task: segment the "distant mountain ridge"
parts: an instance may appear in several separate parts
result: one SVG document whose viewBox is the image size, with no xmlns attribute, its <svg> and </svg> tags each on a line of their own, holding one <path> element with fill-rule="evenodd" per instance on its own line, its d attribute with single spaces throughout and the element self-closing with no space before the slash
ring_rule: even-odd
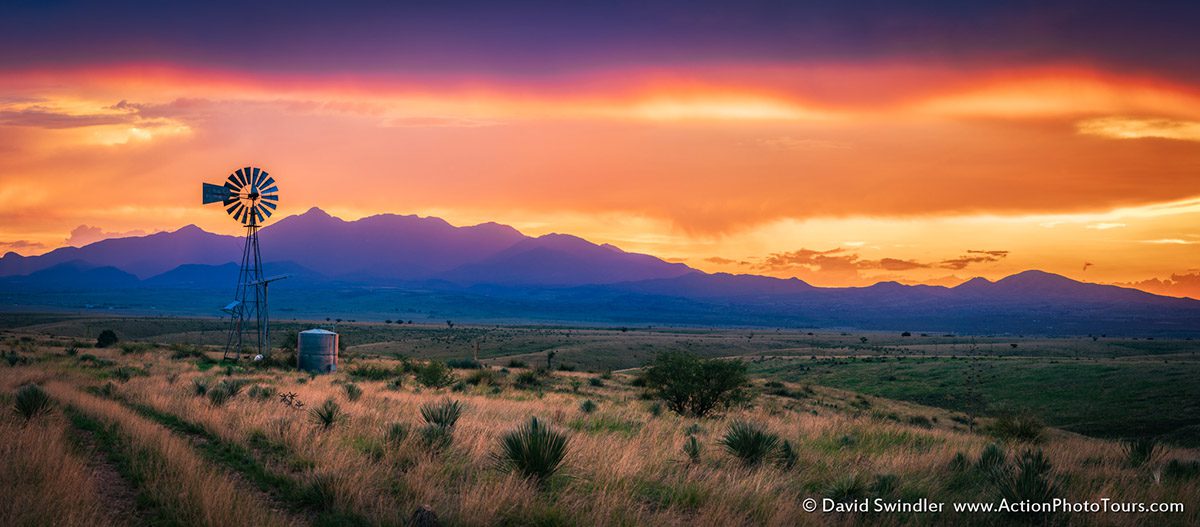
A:
<svg viewBox="0 0 1200 527">
<path fill-rule="evenodd" d="M 950 328 L 1026 332 L 1139 330 L 1200 335 L 1200 301 L 1160 296 L 1134 289 L 1082 282 L 1033 269 L 994 282 L 978 277 L 954 287 L 878 283 L 867 287 L 823 288 L 798 280 L 751 275 L 713 274 L 564 234 L 529 237 L 508 226 L 492 223 L 457 228 L 438 218 L 384 214 L 347 222 L 315 208 L 263 228 L 261 234 L 267 273 L 292 275 L 272 295 L 298 291 L 338 291 L 303 297 L 312 309 L 374 311 L 383 309 L 379 291 L 396 291 L 434 303 L 444 303 L 471 316 L 506 320 L 523 318 L 755 325 L 787 324 L 874 328 Z M 233 289 L 243 239 L 210 233 L 190 225 L 175 231 L 95 242 L 86 246 L 61 248 L 40 256 L 24 257 L 11 253 L 0 259 L 0 296 L 10 290 L 9 304 L 36 304 L 37 291 L 75 291 L 77 296 L 96 291 L 145 291 L 189 289 L 222 296 Z M 71 293 L 60 293 L 56 301 L 70 303 Z"/>
</svg>

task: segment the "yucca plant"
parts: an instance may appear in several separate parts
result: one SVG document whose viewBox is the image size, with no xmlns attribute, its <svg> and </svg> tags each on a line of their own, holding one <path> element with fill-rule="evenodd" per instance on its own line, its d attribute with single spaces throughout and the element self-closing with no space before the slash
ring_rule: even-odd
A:
<svg viewBox="0 0 1200 527">
<path fill-rule="evenodd" d="M 734 421 L 720 442 L 729 453 L 740 459 L 746 466 L 751 467 L 757 466 L 774 452 L 779 443 L 779 437 L 757 425 L 742 421 Z"/>
<path fill-rule="evenodd" d="M 1007 457 L 1001 447 L 994 443 L 985 447 L 981 453 L 976 465 L 979 470 L 984 471 L 991 471 L 1002 467 L 1006 464 Z"/>
<path fill-rule="evenodd" d="M 220 385 L 207 391 L 207 396 L 210 402 L 214 406 L 221 406 L 227 402 L 232 396 L 225 386 Z"/>
<path fill-rule="evenodd" d="M 451 428 L 455 425 L 461 414 L 464 408 L 463 404 L 456 400 L 445 399 L 436 403 L 427 403 L 420 408 L 421 415 L 425 422 L 430 425 L 446 428 Z"/>
<path fill-rule="evenodd" d="M 580 406 L 580 410 L 584 413 L 589 414 L 594 412 L 598 409 L 598 405 L 593 401 L 591 399 L 587 399 L 582 402 Z"/>
<path fill-rule="evenodd" d="M 1147 437 L 1124 441 L 1122 447 L 1128 462 L 1133 467 L 1140 467 L 1156 459 L 1161 452 L 1160 446 L 1155 438 Z"/>
<path fill-rule="evenodd" d="M 1000 497 L 1011 502 L 1021 502 L 1048 503 L 1054 500 L 1059 494 L 1057 486 L 1053 480 L 1051 473 L 1051 464 L 1041 449 L 1024 452 L 1019 458 L 1015 460 L 1014 467 L 1004 467 L 993 472 L 998 492 Z"/>
<path fill-rule="evenodd" d="M 39 416 L 45 413 L 49 412 L 51 400 L 47 393 L 39 386 L 32 384 L 28 384 L 21 387 L 16 391 L 14 407 L 15 411 L 27 421 Z"/>
<path fill-rule="evenodd" d="M 433 424 L 428 424 L 422 428 L 420 434 L 421 444 L 427 449 L 434 452 L 439 452 L 449 447 L 453 441 L 453 428 L 441 426 Z"/>
<path fill-rule="evenodd" d="M 795 466 L 798 460 L 798 456 L 790 441 L 784 440 L 780 446 L 777 458 L 777 463 L 779 467 L 785 470 L 790 470 Z"/>
<path fill-rule="evenodd" d="M 237 396 L 245 386 L 246 382 L 241 380 L 226 379 L 217 384 L 217 389 L 227 392 L 228 398 L 233 398 Z"/>
<path fill-rule="evenodd" d="M 410 431 L 409 427 L 406 423 L 396 422 L 390 425 L 385 435 L 386 441 L 393 444 L 397 444 L 403 442 L 408 436 Z"/>
<path fill-rule="evenodd" d="M 700 444 L 694 435 L 688 435 L 688 436 L 683 445 L 683 452 L 687 455 L 690 462 L 694 464 L 700 463 L 702 449 Z"/>
<path fill-rule="evenodd" d="M 349 401 L 356 401 L 362 396 L 363 392 L 361 388 L 357 385 L 353 383 L 348 383 L 343 385 L 343 388 Z"/>
<path fill-rule="evenodd" d="M 310 420 L 324 429 L 330 429 L 341 421 L 347 418 L 347 415 L 334 400 L 331 398 L 326 400 L 323 404 L 314 408 L 310 412 Z"/>
<path fill-rule="evenodd" d="M 205 378 L 198 378 L 192 380 L 192 386 L 194 393 L 198 396 L 202 396 L 206 395 L 209 389 L 210 381 Z"/>
<path fill-rule="evenodd" d="M 525 478 L 535 480 L 539 485 L 543 484 L 560 469 L 568 450 L 569 439 L 566 435 L 554 430 L 535 417 L 531 417 L 528 422 L 503 436 L 500 441 L 500 450 L 492 455 L 502 470 L 519 472 Z"/>
</svg>

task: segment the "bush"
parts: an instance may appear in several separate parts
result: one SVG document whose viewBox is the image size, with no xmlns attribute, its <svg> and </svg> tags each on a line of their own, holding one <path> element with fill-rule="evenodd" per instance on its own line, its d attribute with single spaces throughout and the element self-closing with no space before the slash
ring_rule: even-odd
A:
<svg viewBox="0 0 1200 527">
<path fill-rule="evenodd" d="M 420 412 L 423 419 L 427 424 L 447 428 L 453 428 L 460 417 L 464 407 L 459 401 L 449 399 L 445 399 L 436 403 L 427 403 L 420 408 Z"/>
<path fill-rule="evenodd" d="M 696 437 L 689 434 L 686 439 L 682 448 L 684 453 L 688 456 L 689 461 L 694 464 L 700 463 L 701 459 L 701 446 Z"/>
<path fill-rule="evenodd" d="M 403 387 L 404 381 L 404 377 L 397 377 L 393 379 L 386 384 L 385 388 L 392 391 L 398 391 Z"/>
<path fill-rule="evenodd" d="M 421 431 L 421 442 L 426 449 L 437 452 L 446 449 L 452 444 L 453 438 L 453 428 L 445 427 L 434 425 L 425 425 Z"/>
<path fill-rule="evenodd" d="M 1051 476 L 1051 464 L 1040 449 L 1035 451 L 1026 451 L 1016 460 L 1015 467 L 1008 467 L 994 472 L 994 478 L 997 485 L 999 497 L 1012 503 L 1028 501 L 1035 503 L 1048 503 L 1054 500 L 1058 495 L 1058 489 Z"/>
<path fill-rule="evenodd" d="M 447 361 L 447 366 L 453 369 L 478 369 L 482 368 L 481 363 L 472 359 L 451 359 Z"/>
<path fill-rule="evenodd" d="M 1002 439 L 1010 439 L 1024 442 L 1035 443 L 1041 440 L 1044 428 L 1043 422 L 1037 417 L 1028 413 L 1004 414 L 997 418 L 989 428 L 991 434 Z"/>
<path fill-rule="evenodd" d="M 217 388 L 226 392 L 230 398 L 236 397 L 245 385 L 246 381 L 242 380 L 226 379 L 217 384 Z"/>
<path fill-rule="evenodd" d="M 981 453 L 976 465 L 977 469 L 981 471 L 992 471 L 1003 467 L 1007 461 L 1007 457 L 1003 450 L 999 445 L 993 443 L 986 446 Z"/>
<path fill-rule="evenodd" d="M 488 369 L 480 369 L 473 372 L 466 378 L 465 382 L 473 386 L 477 386 L 482 384 L 491 385 L 497 384 L 498 380 L 498 375 L 494 370 Z"/>
<path fill-rule="evenodd" d="M 385 438 L 388 443 L 394 444 L 398 444 L 404 441 L 408 436 L 410 432 L 410 427 L 405 423 L 397 422 L 391 424 L 385 434 Z"/>
<path fill-rule="evenodd" d="M 207 396 L 210 402 L 214 406 L 221 406 L 227 402 L 232 396 L 228 390 L 222 385 L 218 385 L 218 386 L 208 391 Z"/>
<path fill-rule="evenodd" d="M 1161 453 L 1160 446 L 1156 439 L 1147 437 L 1123 441 L 1122 447 L 1128 462 L 1133 467 L 1141 467 L 1147 463 L 1155 460 Z"/>
<path fill-rule="evenodd" d="M 421 384 L 430 388 L 439 388 L 448 386 L 454 382 L 454 377 L 452 372 L 443 362 L 432 360 L 425 364 L 416 368 L 415 372 L 416 380 Z"/>
<path fill-rule="evenodd" d="M 507 363 L 507 367 L 512 368 L 528 368 L 528 364 L 522 360 L 512 359 Z"/>
<path fill-rule="evenodd" d="M 271 386 L 265 386 L 255 384 L 257 385 L 252 386 L 248 392 L 249 397 L 258 400 L 264 400 L 269 399 L 275 395 L 276 389 Z"/>
<path fill-rule="evenodd" d="M 593 401 L 591 399 L 587 399 L 582 402 L 580 406 L 580 410 L 584 413 L 589 414 L 594 412 L 598 409 L 598 405 Z"/>
<path fill-rule="evenodd" d="M 748 384 L 745 364 L 739 361 L 729 361 L 713 359 L 701 359 L 689 353 L 680 351 L 661 352 L 645 371 L 646 384 L 666 403 L 667 407 L 678 414 L 703 417 L 715 409 L 729 405 L 743 397 L 744 387 Z"/>
<path fill-rule="evenodd" d="M 516 471 L 526 478 L 535 480 L 540 486 L 559 470 L 568 451 L 569 439 L 565 435 L 550 428 L 535 417 L 531 417 L 530 421 L 502 437 L 500 441 L 500 450 L 492 455 L 502 470 Z"/>
<path fill-rule="evenodd" d="M 824 493 L 825 497 L 834 500 L 835 502 L 842 503 L 859 500 L 866 497 L 866 489 L 864 484 L 857 474 L 845 474 L 826 486 Z"/>
<path fill-rule="evenodd" d="M 347 383 L 343 385 L 343 388 L 349 401 L 356 401 L 362 396 L 363 392 L 361 388 L 357 385 L 353 383 Z"/>
<path fill-rule="evenodd" d="M 370 365 L 364 365 L 349 369 L 347 372 L 350 378 L 357 380 L 381 381 L 402 373 L 397 369 L 393 369 Z"/>
<path fill-rule="evenodd" d="M 15 393 L 15 400 L 14 407 L 15 411 L 27 421 L 49 412 L 51 400 L 48 394 L 39 386 L 32 384 L 27 384 L 17 389 Z"/>
<path fill-rule="evenodd" d="M 323 404 L 315 408 L 310 411 L 310 420 L 324 429 L 330 429 L 338 423 L 347 418 L 347 415 L 334 400 L 331 398 L 326 400 Z"/>
<path fill-rule="evenodd" d="M 206 395 L 209 389 L 210 384 L 210 380 L 206 378 L 197 378 L 193 379 L 192 386 L 194 394 L 198 396 L 202 396 Z"/>
<path fill-rule="evenodd" d="M 542 378 L 534 371 L 528 370 L 520 373 L 516 376 L 513 382 L 516 387 L 524 389 L 528 389 L 542 386 Z"/>
<path fill-rule="evenodd" d="M 98 335 L 95 347 L 100 348 L 106 348 L 114 345 L 118 343 L 119 339 L 115 333 L 109 329 L 104 330 Z"/>
<path fill-rule="evenodd" d="M 593 377 L 588 380 L 590 386 L 595 387 L 602 387 L 604 384 L 600 378 L 596 377 Z"/>
<path fill-rule="evenodd" d="M 740 459 L 746 466 L 751 467 L 759 465 L 762 461 L 770 456 L 778 446 L 779 440 L 778 436 L 768 432 L 762 427 L 743 421 L 734 421 L 720 442 L 729 453 Z"/>
<path fill-rule="evenodd" d="M 663 408 L 660 403 L 654 403 L 649 406 L 647 410 L 653 417 L 657 417 L 662 414 Z"/>
</svg>

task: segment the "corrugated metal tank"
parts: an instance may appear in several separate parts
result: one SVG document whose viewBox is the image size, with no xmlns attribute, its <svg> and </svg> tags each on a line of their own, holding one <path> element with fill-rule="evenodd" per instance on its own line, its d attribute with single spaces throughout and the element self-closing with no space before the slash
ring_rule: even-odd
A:
<svg viewBox="0 0 1200 527">
<path fill-rule="evenodd" d="M 297 350 L 298 369 L 316 373 L 327 373 L 336 371 L 338 359 L 338 334 L 324 329 L 312 329 L 298 333 Z"/>
</svg>

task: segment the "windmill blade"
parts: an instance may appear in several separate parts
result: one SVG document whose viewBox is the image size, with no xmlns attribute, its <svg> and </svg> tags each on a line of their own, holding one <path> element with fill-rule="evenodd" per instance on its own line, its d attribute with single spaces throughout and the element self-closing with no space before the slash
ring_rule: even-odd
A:
<svg viewBox="0 0 1200 527">
<path fill-rule="evenodd" d="M 278 191 L 278 187 L 277 186 L 273 186 L 269 188 L 260 192 L 260 194 L 273 194 L 277 192 Z"/>
<path fill-rule="evenodd" d="M 236 174 L 231 174 L 228 178 L 225 186 L 231 189 L 235 193 L 239 191 L 244 185 L 236 179 Z"/>
<path fill-rule="evenodd" d="M 235 201 L 232 205 L 228 206 L 227 211 L 230 215 L 234 214 L 235 209 L 236 209 L 242 206 L 240 202 L 241 201 Z"/>
<path fill-rule="evenodd" d="M 239 169 L 232 174 L 236 179 L 239 184 L 239 188 L 246 186 L 248 182 L 243 173 L 243 169 Z"/>
<path fill-rule="evenodd" d="M 269 202 L 270 201 L 264 201 L 259 204 L 266 207 L 268 207 L 273 210 L 277 207 L 277 204 Z"/>
<path fill-rule="evenodd" d="M 247 185 L 252 185 L 253 180 L 252 175 L 252 167 L 247 166 L 241 170 L 242 173 Z"/>
<path fill-rule="evenodd" d="M 260 187 L 270 188 L 274 185 L 275 181 L 273 177 L 269 177 L 268 173 L 264 171 L 262 174 L 263 176 L 263 181 Z"/>
<path fill-rule="evenodd" d="M 258 213 L 259 217 L 264 219 L 270 217 L 272 214 L 272 212 L 261 204 L 255 208 Z"/>
<path fill-rule="evenodd" d="M 272 195 L 265 195 L 259 197 L 264 200 L 275 201 L 279 201 L 279 196 L 275 194 L 270 194 Z"/>
</svg>

